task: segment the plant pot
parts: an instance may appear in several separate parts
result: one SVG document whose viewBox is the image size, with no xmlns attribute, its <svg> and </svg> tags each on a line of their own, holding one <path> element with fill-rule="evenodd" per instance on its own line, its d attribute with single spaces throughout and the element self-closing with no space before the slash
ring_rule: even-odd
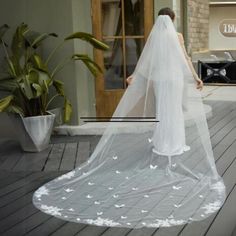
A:
<svg viewBox="0 0 236 236">
<path fill-rule="evenodd" d="M 15 129 L 15 136 L 19 142 L 23 150 L 27 152 L 39 152 L 47 148 L 49 144 L 52 131 L 55 117 L 55 115 L 48 112 L 50 114 L 41 116 L 23 117 L 19 115 L 15 114 L 9 114 L 10 119 L 11 119 Z"/>
<path fill-rule="evenodd" d="M 54 126 L 55 127 L 59 126 L 63 124 L 62 112 L 62 108 L 61 107 L 57 107 L 59 108 L 56 108 L 48 110 L 48 112 L 55 115 Z"/>
</svg>

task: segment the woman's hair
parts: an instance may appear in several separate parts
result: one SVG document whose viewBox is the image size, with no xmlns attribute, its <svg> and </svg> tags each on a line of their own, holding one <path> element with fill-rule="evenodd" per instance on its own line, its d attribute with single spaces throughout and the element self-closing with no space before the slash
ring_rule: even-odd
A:
<svg viewBox="0 0 236 236">
<path fill-rule="evenodd" d="M 170 8 L 169 7 L 165 7 L 165 8 L 160 9 L 158 13 L 158 15 L 169 15 L 172 20 L 172 22 L 175 18 L 175 14 L 174 11 Z"/>
</svg>

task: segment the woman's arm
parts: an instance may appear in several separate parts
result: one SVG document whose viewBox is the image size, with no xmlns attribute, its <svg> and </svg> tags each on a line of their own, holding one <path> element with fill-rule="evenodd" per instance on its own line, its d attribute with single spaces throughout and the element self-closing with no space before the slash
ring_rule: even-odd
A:
<svg viewBox="0 0 236 236">
<path fill-rule="evenodd" d="M 201 90 L 203 86 L 203 82 L 202 81 L 199 77 L 194 68 L 190 57 L 188 56 L 184 43 L 184 39 L 182 34 L 180 33 L 178 33 L 179 40 L 184 53 L 186 59 L 188 63 L 190 69 L 191 69 L 193 76 L 197 83 L 197 88 L 199 88 Z"/>
</svg>

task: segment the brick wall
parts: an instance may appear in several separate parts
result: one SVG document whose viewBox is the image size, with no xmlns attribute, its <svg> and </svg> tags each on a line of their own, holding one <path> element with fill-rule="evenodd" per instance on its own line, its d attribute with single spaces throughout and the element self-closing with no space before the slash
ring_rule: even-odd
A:
<svg viewBox="0 0 236 236">
<path fill-rule="evenodd" d="M 187 25 L 188 29 L 188 51 L 190 55 L 194 52 L 196 52 L 204 50 L 208 50 L 209 40 L 209 0 L 187 0 L 188 4 L 188 12 L 187 10 L 188 17 L 188 21 Z"/>
</svg>

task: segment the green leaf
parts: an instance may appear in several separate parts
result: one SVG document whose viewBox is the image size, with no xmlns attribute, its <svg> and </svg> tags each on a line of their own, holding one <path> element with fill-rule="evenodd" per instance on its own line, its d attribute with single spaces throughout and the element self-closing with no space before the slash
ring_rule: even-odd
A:
<svg viewBox="0 0 236 236">
<path fill-rule="evenodd" d="M 22 91 L 29 101 L 30 100 L 34 98 L 34 94 L 32 89 L 31 84 L 29 77 L 29 75 L 25 75 L 24 77 L 25 77 L 21 83 L 20 82 L 20 86 L 22 90 Z"/>
<path fill-rule="evenodd" d="M 35 89 L 36 93 L 36 97 L 40 97 L 43 93 L 42 87 L 38 84 L 34 83 L 33 82 L 32 87 Z"/>
<path fill-rule="evenodd" d="M 110 47 L 106 44 L 97 39 L 91 34 L 83 32 L 76 32 L 72 34 L 65 38 L 65 40 L 78 39 L 85 41 L 89 43 L 95 47 L 96 48 L 102 50 L 108 50 L 109 48 Z"/>
<path fill-rule="evenodd" d="M 42 92 L 47 93 L 48 93 L 49 87 L 51 83 L 51 79 L 49 75 L 46 73 L 42 71 L 38 70 L 34 68 L 30 68 L 29 73 L 30 71 L 29 76 L 30 74 L 29 80 L 30 78 L 31 83 L 36 83 L 40 85 L 42 90 Z"/>
<path fill-rule="evenodd" d="M 50 87 L 52 83 L 52 79 L 51 79 L 50 75 L 47 74 L 47 73 L 40 71 L 38 71 L 39 77 L 39 83 L 42 88 L 44 93 L 49 93 L 49 85 Z"/>
<path fill-rule="evenodd" d="M 64 120 L 66 123 L 70 121 L 72 113 L 72 106 L 70 102 L 67 98 L 65 98 L 64 105 Z"/>
<path fill-rule="evenodd" d="M 39 83 L 39 75 L 38 71 L 33 68 L 31 68 L 29 69 L 28 78 L 31 84 L 35 83 Z"/>
<path fill-rule="evenodd" d="M 8 80 L 13 79 L 13 77 L 7 74 L 2 74 L 4 75 L 0 75 L 3 77 L 0 77 L 0 81 L 4 80 Z"/>
<path fill-rule="evenodd" d="M 6 91 L 13 92 L 17 87 L 17 83 L 15 79 L 9 76 L 10 77 L 1 78 L 0 81 L 0 91 Z"/>
<path fill-rule="evenodd" d="M 30 57 L 30 61 L 32 62 L 35 67 L 36 68 L 45 72 L 48 72 L 48 68 L 47 67 L 44 63 L 41 57 L 39 56 L 41 55 L 39 55 L 35 53 L 36 54 L 34 54 Z"/>
<path fill-rule="evenodd" d="M 25 47 L 25 40 L 23 35 L 29 30 L 28 25 L 24 23 L 21 23 L 17 28 L 13 36 L 13 37 L 11 45 L 12 53 L 16 58 L 20 58 L 22 55 L 24 51 Z"/>
<path fill-rule="evenodd" d="M 0 112 L 2 112 L 6 110 L 10 105 L 14 98 L 13 95 L 9 95 L 11 96 L 8 96 L 2 99 L 0 99 Z"/>
<path fill-rule="evenodd" d="M 57 80 L 53 80 L 53 85 L 55 88 L 58 94 L 62 96 L 65 96 L 64 89 L 64 83 L 61 81 Z"/>
<path fill-rule="evenodd" d="M 54 33 L 41 33 L 31 30 L 27 32 L 25 32 L 24 37 L 30 47 L 35 48 L 35 49 L 39 47 L 43 41 L 52 36 L 53 37 L 58 37 L 58 35 Z"/>
<path fill-rule="evenodd" d="M 85 54 L 74 54 L 72 57 L 72 59 L 77 60 L 79 60 L 83 62 L 94 76 L 96 76 L 98 73 L 99 70 L 102 74 L 103 72 L 100 66 L 96 63 L 90 58 Z"/>
<path fill-rule="evenodd" d="M 20 63 L 20 61 L 22 57 L 25 53 L 26 48 L 25 47 L 25 40 L 23 36 L 23 34 L 29 30 L 28 25 L 24 23 L 21 23 L 16 29 L 12 39 L 11 46 L 11 48 L 12 52 L 10 57 L 8 58 L 9 72 L 10 74 L 15 76 L 20 74 L 22 73 L 22 69 Z"/>
<path fill-rule="evenodd" d="M 20 107 L 16 105 L 10 104 L 6 110 L 6 112 L 10 112 L 20 114 L 20 115 L 25 116 L 24 112 L 21 107 Z"/>
</svg>

